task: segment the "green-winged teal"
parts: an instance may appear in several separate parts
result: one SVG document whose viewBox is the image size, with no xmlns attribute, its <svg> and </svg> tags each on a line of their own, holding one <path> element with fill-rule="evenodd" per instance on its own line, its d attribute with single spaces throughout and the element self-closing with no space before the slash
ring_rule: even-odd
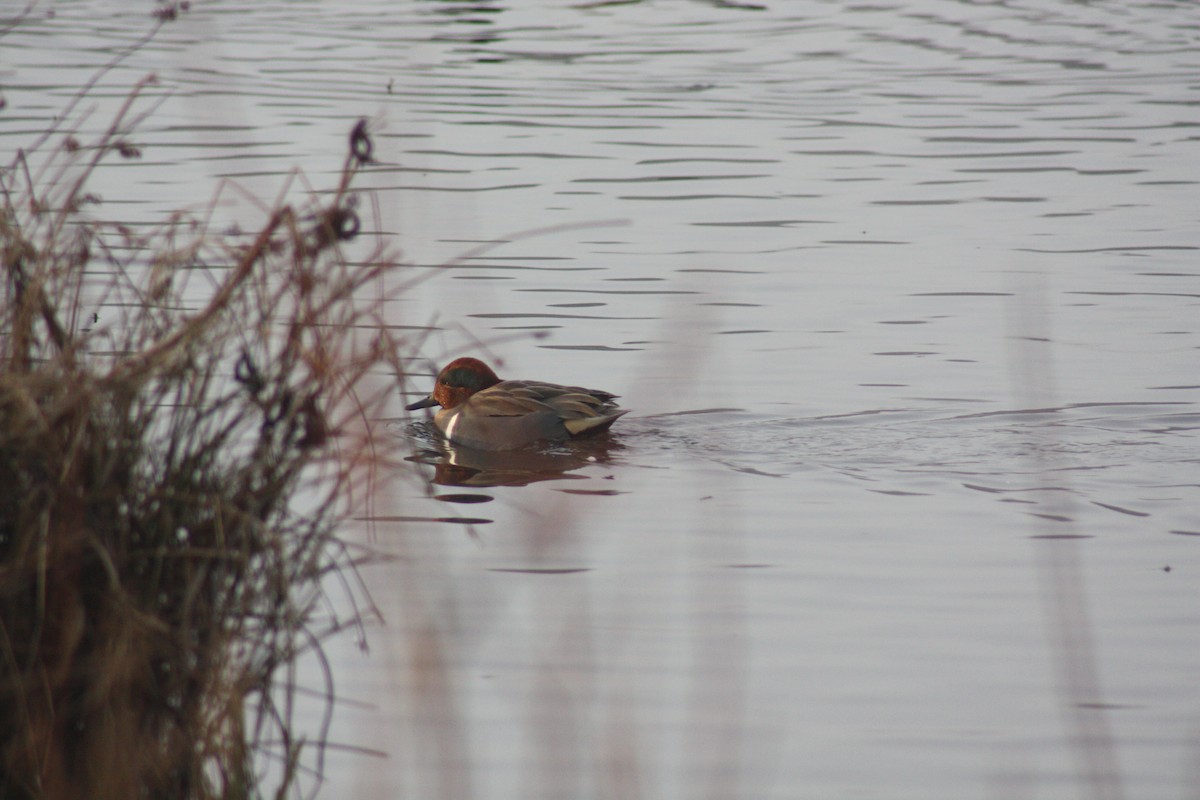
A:
<svg viewBox="0 0 1200 800">
<path fill-rule="evenodd" d="M 478 359 L 466 357 L 453 360 L 438 373 L 433 392 L 427 397 L 406 407 L 409 411 L 440 405 L 441 409 L 434 415 L 434 424 L 450 442 L 484 450 L 516 449 L 538 441 L 557 441 L 607 430 L 613 422 L 627 411 L 618 409 L 614 395 L 604 391 L 525 380 L 501 380 L 490 367 Z"/>
</svg>

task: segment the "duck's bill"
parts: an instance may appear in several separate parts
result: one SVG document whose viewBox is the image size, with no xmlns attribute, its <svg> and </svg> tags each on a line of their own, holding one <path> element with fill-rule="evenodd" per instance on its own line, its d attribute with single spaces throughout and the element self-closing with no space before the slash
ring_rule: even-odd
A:
<svg viewBox="0 0 1200 800">
<path fill-rule="evenodd" d="M 431 395 L 418 401 L 406 406 L 406 410 L 413 411 L 438 405 L 438 403 Z"/>
</svg>

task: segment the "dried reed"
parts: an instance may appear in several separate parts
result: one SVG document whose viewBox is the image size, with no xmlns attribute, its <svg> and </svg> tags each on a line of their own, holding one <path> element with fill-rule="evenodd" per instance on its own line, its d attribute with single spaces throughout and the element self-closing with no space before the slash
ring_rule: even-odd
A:
<svg viewBox="0 0 1200 800">
<path fill-rule="evenodd" d="M 0 798 L 213 798 L 295 793 L 306 765 L 319 770 L 322 742 L 301 739 L 294 726 L 292 667 L 298 655 L 320 649 L 323 638 L 374 613 L 354 571 L 362 556 L 336 536 L 350 508 L 363 503 L 380 463 L 366 426 L 386 392 L 381 368 L 397 369 L 397 345 L 379 319 L 384 273 L 392 261 L 381 245 L 355 265 L 342 250 L 360 231 L 351 179 L 372 156 L 365 124 L 355 127 L 341 182 L 333 191 L 298 208 L 280 203 L 254 237 L 214 234 L 203 219 L 181 214 L 146 235 L 89 217 L 88 179 L 104 159 L 139 155 L 131 141 L 136 91 L 107 130 L 87 144 L 72 132 L 43 137 L 0 172 L 0 764 Z M 351 599 L 328 596 L 333 585 Z"/>
</svg>

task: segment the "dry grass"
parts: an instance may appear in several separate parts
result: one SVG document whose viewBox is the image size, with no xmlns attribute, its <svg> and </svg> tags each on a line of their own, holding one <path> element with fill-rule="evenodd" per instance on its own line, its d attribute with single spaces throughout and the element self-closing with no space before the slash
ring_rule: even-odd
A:
<svg viewBox="0 0 1200 800">
<path fill-rule="evenodd" d="M 91 218 L 87 181 L 102 160 L 139 155 L 131 142 L 136 92 L 109 129 L 90 142 L 53 130 L 0 171 L 0 366 L 0 683 L 0 798 L 246 797 L 295 792 L 303 764 L 319 769 L 321 743 L 295 737 L 291 667 L 297 657 L 372 610 L 353 573 L 359 557 L 337 537 L 338 524 L 367 496 L 380 464 L 366 424 L 384 398 L 380 373 L 397 368 L 395 343 L 379 320 L 384 274 L 392 260 L 380 245 L 360 264 L 349 263 L 341 248 L 360 231 L 351 179 L 371 157 L 365 125 L 355 127 L 340 186 L 300 208 L 278 205 L 255 235 L 218 235 L 184 214 L 145 235 Z"/>
</svg>

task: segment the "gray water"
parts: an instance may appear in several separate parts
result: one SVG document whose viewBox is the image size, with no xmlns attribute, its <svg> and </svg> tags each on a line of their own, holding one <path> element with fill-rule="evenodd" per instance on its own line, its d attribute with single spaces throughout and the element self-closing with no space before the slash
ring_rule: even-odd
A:
<svg viewBox="0 0 1200 800">
<path fill-rule="evenodd" d="M 84 132 L 102 129 L 134 84 L 154 72 L 141 98 L 140 158 L 101 170 L 104 213 L 150 225 L 180 207 L 202 208 L 223 184 L 218 217 L 250 228 L 284 187 L 329 186 L 343 162 L 346 132 L 359 116 L 371 119 L 378 163 L 362 177 L 377 234 L 403 248 L 414 285 L 388 312 L 427 336 L 392 415 L 375 426 L 411 465 L 364 514 L 363 540 L 390 559 L 363 574 L 386 623 L 369 630 L 366 655 L 349 635 L 329 645 L 338 699 L 321 789 L 327 797 L 1186 798 L 1200 792 L 1200 449 L 1200 227 L 1200 11 L 1193 3 L 745 2 L 308 2 L 244 4 L 196 1 L 109 73 L 79 108 Z M 501 374 L 607 388 L 633 410 L 605 441 L 527 461 L 476 462 L 438 452 L 426 422 L 400 408 L 431 388 L 433 366 L 463 353 L 487 357 Z M 45 127 L 86 80 L 153 26 L 140 4 L 44 3 L 0 40 L 0 148 L 8 155 Z"/>
</svg>

